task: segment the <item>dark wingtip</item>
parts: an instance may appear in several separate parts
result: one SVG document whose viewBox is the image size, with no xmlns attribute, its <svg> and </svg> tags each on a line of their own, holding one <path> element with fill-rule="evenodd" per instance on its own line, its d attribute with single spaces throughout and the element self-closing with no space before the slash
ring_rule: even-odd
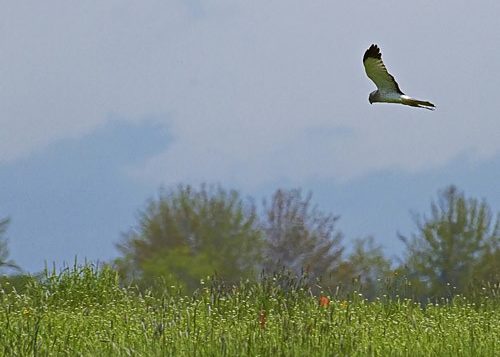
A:
<svg viewBox="0 0 500 357">
<path fill-rule="evenodd" d="M 368 58 L 382 59 L 381 58 L 381 54 L 380 50 L 376 44 L 372 44 L 366 51 L 363 58 L 363 62 Z"/>
</svg>

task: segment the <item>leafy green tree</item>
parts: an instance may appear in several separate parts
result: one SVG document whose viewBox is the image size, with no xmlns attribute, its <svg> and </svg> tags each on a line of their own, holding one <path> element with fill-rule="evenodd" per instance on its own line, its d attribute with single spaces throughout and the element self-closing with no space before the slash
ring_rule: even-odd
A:
<svg viewBox="0 0 500 357">
<path fill-rule="evenodd" d="M 353 248 L 347 259 L 343 261 L 339 268 L 333 273 L 330 279 L 335 285 L 340 285 L 346 294 L 355 291 L 362 292 L 365 298 L 372 299 L 385 293 L 384 288 L 384 282 L 389 276 L 391 272 L 391 261 L 385 257 L 381 246 L 376 244 L 374 238 L 370 237 L 355 240 Z"/>
<path fill-rule="evenodd" d="M 487 203 L 473 198 L 467 198 L 453 185 L 440 192 L 437 202 L 432 202 L 430 217 L 415 215 L 415 221 L 419 232 L 408 237 L 399 235 L 406 247 L 406 253 L 404 261 L 404 269 L 415 287 L 420 290 L 420 295 L 430 297 L 449 296 L 456 293 L 464 293 L 469 285 L 475 281 L 483 279 L 491 279 L 499 272 L 498 263 L 500 236 L 500 221 L 498 216 L 494 225 L 492 211 Z"/>
<path fill-rule="evenodd" d="M 266 241 L 264 248 L 264 270 L 269 273 L 279 271 L 284 268 L 292 271 L 299 275 L 305 272 L 311 277 L 317 277 L 328 274 L 340 264 L 342 253 L 344 249 L 341 244 L 342 234 L 337 230 L 336 225 L 339 217 L 321 212 L 317 207 L 311 204 L 312 194 L 307 194 L 304 198 L 300 189 L 277 190 L 272 197 L 270 204 L 264 203 L 265 213 L 263 225 Z"/>
<path fill-rule="evenodd" d="M 13 260 L 9 260 L 9 252 L 7 244 L 7 240 L 4 237 L 7 227 L 9 223 L 9 219 L 5 218 L 0 220 L 0 268 L 9 268 L 19 270 L 19 268 Z"/>
<path fill-rule="evenodd" d="M 254 204 L 250 202 L 244 202 L 236 191 L 227 191 L 219 187 L 209 187 L 202 185 L 199 189 L 181 185 L 176 189 L 160 192 L 159 197 L 150 201 L 145 210 L 141 212 L 138 225 L 125 234 L 122 242 L 117 246 L 122 255 L 115 263 L 124 278 L 131 280 L 136 280 L 149 287 L 160 278 L 166 283 L 180 285 L 191 291 L 198 286 L 200 279 L 215 273 L 227 280 L 236 280 L 242 278 L 255 276 L 260 257 L 261 234 Z"/>
</svg>

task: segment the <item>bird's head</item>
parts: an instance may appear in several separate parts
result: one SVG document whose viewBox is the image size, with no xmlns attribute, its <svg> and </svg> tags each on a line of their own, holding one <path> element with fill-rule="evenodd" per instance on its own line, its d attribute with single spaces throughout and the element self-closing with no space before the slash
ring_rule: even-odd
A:
<svg viewBox="0 0 500 357">
<path fill-rule="evenodd" d="M 378 90 L 374 91 L 369 94 L 369 100 L 370 104 L 372 104 L 377 101 L 378 95 Z"/>
</svg>

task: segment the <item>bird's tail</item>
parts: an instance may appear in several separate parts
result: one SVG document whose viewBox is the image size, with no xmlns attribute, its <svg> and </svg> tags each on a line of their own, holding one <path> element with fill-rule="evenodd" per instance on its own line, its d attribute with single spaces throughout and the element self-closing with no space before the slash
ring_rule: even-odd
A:
<svg viewBox="0 0 500 357">
<path fill-rule="evenodd" d="M 433 110 L 435 109 L 435 105 L 432 103 L 428 101 L 423 101 L 419 100 L 409 97 L 405 98 L 403 98 L 402 101 L 403 104 L 415 107 L 424 108 L 429 110 Z"/>
</svg>

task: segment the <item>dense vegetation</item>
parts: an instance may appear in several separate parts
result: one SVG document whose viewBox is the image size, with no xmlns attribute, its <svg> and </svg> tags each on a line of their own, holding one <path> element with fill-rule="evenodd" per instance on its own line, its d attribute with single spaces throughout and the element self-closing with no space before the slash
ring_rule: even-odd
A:
<svg viewBox="0 0 500 357">
<path fill-rule="evenodd" d="M 372 236 L 354 240 L 349 250 L 343 244 L 343 236 L 337 226 L 340 216 L 323 212 L 312 203 L 312 194 L 303 195 L 300 190 L 278 190 L 260 208 L 251 199 L 243 200 L 238 192 L 203 185 L 198 190 L 188 185 L 161 191 L 140 214 L 138 224 L 125 234 L 117 246 L 122 256 L 100 268 L 87 264 L 60 271 L 55 268 L 37 275 L 21 274 L 0 277 L 0 355 L 10 356 L 39 355 L 97 356 L 134 355 L 150 356 L 161 355 L 190 356 L 205 355 L 367 356 L 431 355 L 448 356 L 500 356 L 500 214 L 494 214 L 486 202 L 467 197 L 452 185 L 440 192 L 428 215 L 415 214 L 416 232 L 399 236 L 406 248 L 399 261 L 390 261 Z M 0 267 L 14 272 L 20 268 L 9 258 L 5 234 L 9 219 L 0 219 Z"/>
<path fill-rule="evenodd" d="M 437 355 L 442 356 L 497 356 L 500 352 L 500 316 L 498 287 L 480 291 L 473 301 L 460 296 L 423 305 L 408 299 L 387 299 L 382 296 L 370 302 L 357 293 L 342 299 L 325 293 L 314 296 L 305 282 L 290 275 L 277 275 L 261 279 L 259 283 L 245 282 L 229 286 L 216 279 L 208 279 L 202 282 L 202 287 L 190 296 L 183 295 L 174 287 L 166 287 L 156 294 L 120 287 L 117 273 L 108 267 L 100 270 L 89 265 L 52 273 L 28 283 L 24 292 L 17 292 L 4 284 L 0 293 L 0 354 L 5 356 L 48 355 L 116 356 L 121 355 L 229 356 L 252 355 L 323 356 L 338 355 L 361 356 Z"/>
<path fill-rule="evenodd" d="M 305 273 L 313 281 L 321 277 L 323 286 L 335 286 L 350 291 L 359 290 L 370 299 L 385 293 L 384 281 L 398 276 L 411 285 L 411 295 L 404 296 L 424 301 L 429 298 L 450 298 L 452 294 L 468 294 L 477 282 L 497 283 L 500 278 L 500 215 L 493 212 L 486 201 L 467 197 L 455 187 L 451 186 L 440 192 L 436 201 L 431 202 L 430 214 L 415 214 L 416 231 L 407 236 L 399 235 L 406 248 L 398 262 L 389 260 L 372 236 L 351 240 L 352 246 L 345 246 L 343 234 L 337 227 L 340 216 L 324 212 L 312 203 L 312 194 L 303 195 L 300 189 L 278 190 L 260 208 L 251 200 L 244 200 L 237 191 L 228 191 L 218 187 L 202 186 L 198 189 L 188 186 L 180 186 L 173 189 L 161 191 L 157 198 L 150 200 L 145 210 L 141 212 L 138 224 L 125 234 L 118 247 L 122 255 L 114 262 L 124 282 L 137 284 L 144 288 L 151 288 L 160 276 L 166 282 L 182 287 L 186 293 L 192 293 L 199 285 L 199 280 L 215 272 L 226 280 L 257 279 L 260 273 L 272 274 L 284 268 L 299 277 Z"/>
</svg>

